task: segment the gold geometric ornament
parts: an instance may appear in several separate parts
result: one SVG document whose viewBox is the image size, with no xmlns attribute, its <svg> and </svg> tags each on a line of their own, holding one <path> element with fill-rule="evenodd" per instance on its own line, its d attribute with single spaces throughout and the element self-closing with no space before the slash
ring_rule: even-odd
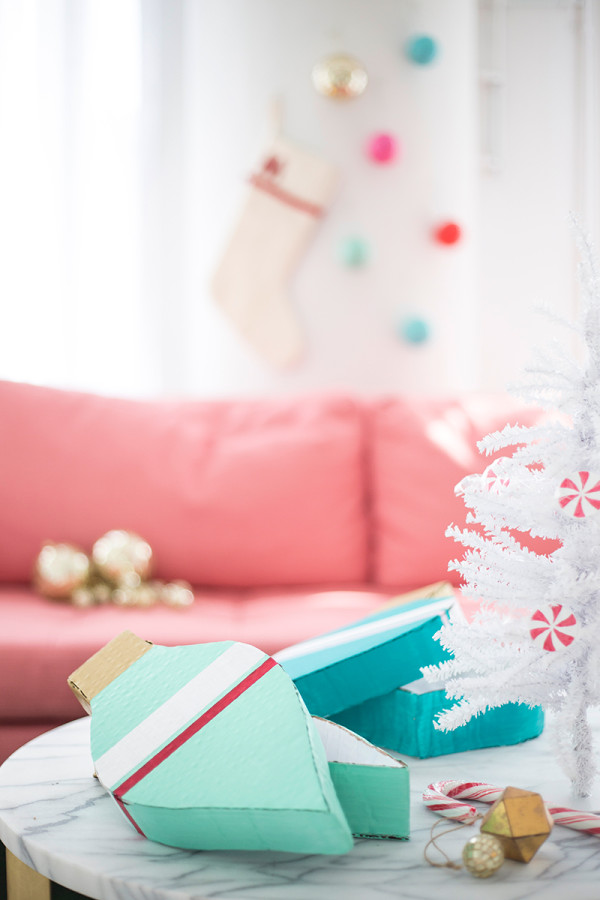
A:
<svg viewBox="0 0 600 900">
<path fill-rule="evenodd" d="M 548 812 L 541 796 L 537 793 L 513 787 L 507 787 L 485 816 L 481 825 L 481 832 L 494 835 L 500 841 L 506 858 L 528 863 L 548 837 L 553 827 L 553 820 Z"/>
</svg>

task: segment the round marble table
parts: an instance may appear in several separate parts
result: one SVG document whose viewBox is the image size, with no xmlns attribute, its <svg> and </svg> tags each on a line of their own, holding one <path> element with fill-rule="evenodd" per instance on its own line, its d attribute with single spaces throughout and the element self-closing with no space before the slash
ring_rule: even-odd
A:
<svg viewBox="0 0 600 900">
<path fill-rule="evenodd" d="M 585 809 L 600 809 L 600 787 L 588 801 L 573 801 L 567 782 L 553 756 L 550 728 L 538 739 L 514 747 L 475 751 L 427 760 L 408 760 L 411 779 L 411 840 L 406 842 L 358 840 L 349 854 L 336 857 L 271 853 L 182 851 L 149 842 L 137 834 L 92 775 L 93 768 L 89 750 L 89 720 L 82 719 L 53 730 L 25 745 L 0 767 L 0 838 L 11 853 L 43 876 L 97 900 L 325 900 L 382 900 L 388 898 L 463 900 L 516 900 L 538 898 L 545 900 L 596 900 L 600 895 L 600 839 L 557 826 L 530 864 L 508 861 L 493 878 L 482 883 L 464 872 L 430 867 L 422 854 L 436 816 L 422 806 L 421 791 L 432 781 L 447 778 L 484 781 L 503 786 L 510 784 L 540 792 L 549 803 Z M 478 830 L 472 825 L 439 840 L 452 859 L 458 859 L 465 841 Z M 600 715 L 594 719 L 595 733 L 600 740 Z"/>
</svg>

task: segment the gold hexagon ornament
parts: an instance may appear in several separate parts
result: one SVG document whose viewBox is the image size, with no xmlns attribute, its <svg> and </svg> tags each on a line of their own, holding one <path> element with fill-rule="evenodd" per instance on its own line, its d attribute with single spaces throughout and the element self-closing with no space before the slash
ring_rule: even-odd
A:
<svg viewBox="0 0 600 900">
<path fill-rule="evenodd" d="M 552 829 L 553 822 L 541 796 L 537 793 L 513 787 L 507 787 L 500 798 L 496 801 L 484 818 L 481 825 L 481 832 L 494 835 L 501 843 L 505 858 L 528 863 L 548 837 Z"/>
</svg>

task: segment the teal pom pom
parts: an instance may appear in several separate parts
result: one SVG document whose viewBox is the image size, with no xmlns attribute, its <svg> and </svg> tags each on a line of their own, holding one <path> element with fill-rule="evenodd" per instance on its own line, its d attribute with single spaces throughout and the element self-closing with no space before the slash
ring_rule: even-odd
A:
<svg viewBox="0 0 600 900">
<path fill-rule="evenodd" d="M 421 344 L 428 340 L 430 333 L 430 326 L 424 319 L 417 317 L 412 317 L 403 320 L 400 324 L 398 330 L 400 335 L 407 343 L 416 344 Z"/>
<path fill-rule="evenodd" d="M 433 62 L 438 53 L 438 46 L 435 40 L 429 35 L 418 35 L 410 38 L 406 45 L 406 54 L 411 61 L 418 65 L 427 65 Z"/>
<path fill-rule="evenodd" d="M 339 248 L 339 257 L 342 263 L 348 266 L 355 267 L 362 266 L 368 261 L 369 255 L 369 247 L 367 243 L 363 238 L 356 236 L 345 237 L 340 243 Z"/>
</svg>

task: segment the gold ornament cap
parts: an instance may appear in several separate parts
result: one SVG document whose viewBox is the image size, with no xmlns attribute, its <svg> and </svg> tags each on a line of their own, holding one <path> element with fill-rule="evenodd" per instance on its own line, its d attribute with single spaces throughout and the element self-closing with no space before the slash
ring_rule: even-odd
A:
<svg viewBox="0 0 600 900">
<path fill-rule="evenodd" d="M 485 816 L 481 825 L 481 832 L 496 836 L 501 844 L 506 858 L 528 863 L 548 837 L 553 827 L 553 821 L 542 798 L 538 793 L 508 786 Z"/>
<path fill-rule="evenodd" d="M 109 642 L 85 662 L 69 676 L 68 681 L 69 686 L 87 713 L 91 714 L 91 702 L 94 697 L 132 664 L 149 650 L 152 645 L 149 641 L 144 640 L 129 631 L 124 631 Z"/>
</svg>

